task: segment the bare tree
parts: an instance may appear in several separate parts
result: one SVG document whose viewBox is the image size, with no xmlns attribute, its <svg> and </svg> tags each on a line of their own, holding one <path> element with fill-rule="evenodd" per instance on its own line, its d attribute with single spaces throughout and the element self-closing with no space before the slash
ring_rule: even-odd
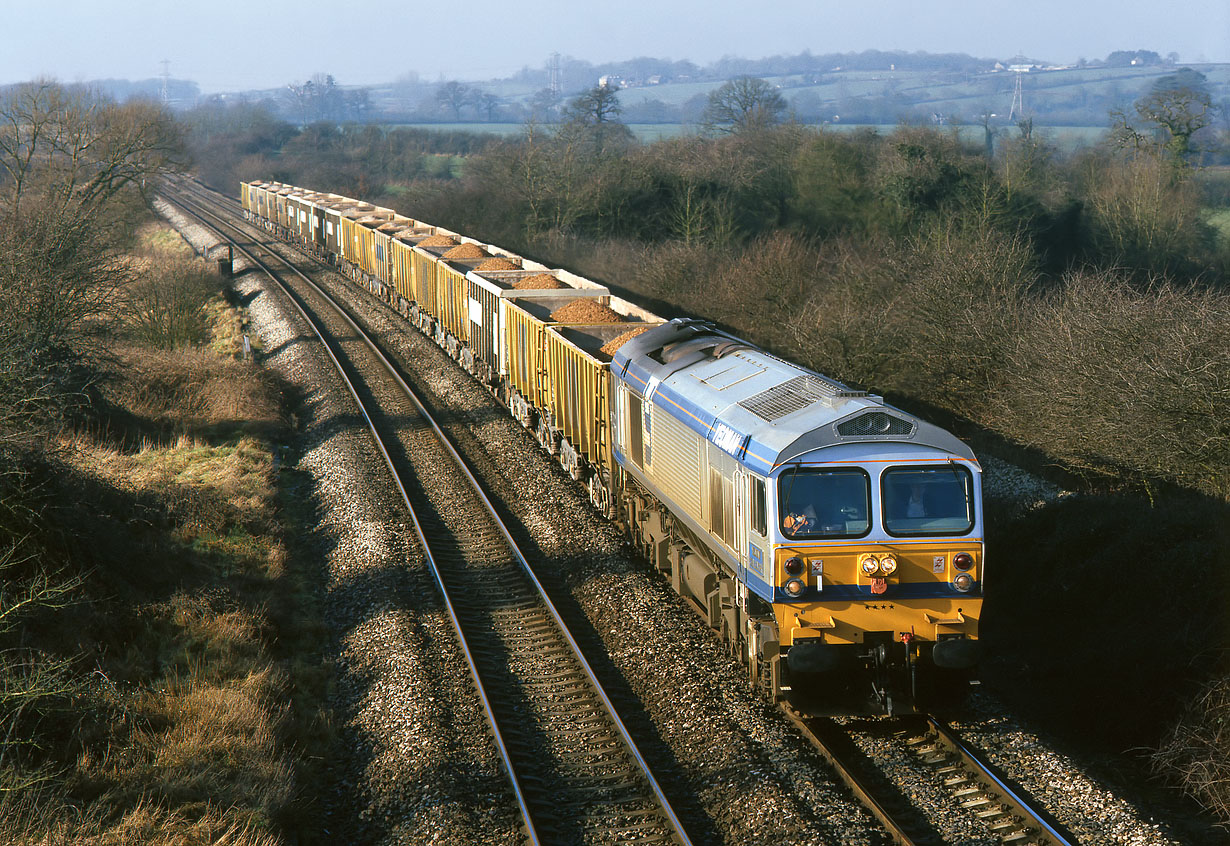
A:
<svg viewBox="0 0 1230 846">
<path fill-rule="evenodd" d="M 475 107 L 485 118 L 489 122 L 494 121 L 495 116 L 501 104 L 500 98 L 494 94 L 487 92 L 480 92 L 475 95 L 474 100 Z"/>
<path fill-rule="evenodd" d="M 761 130 L 779 123 L 787 108 L 786 100 L 772 85 L 763 79 L 745 75 L 729 80 L 710 94 L 702 118 L 703 125 L 710 130 L 733 133 Z"/>
<path fill-rule="evenodd" d="M 617 90 L 609 85 L 597 85 L 585 91 L 570 102 L 568 109 L 569 116 L 573 117 L 588 125 L 596 125 L 617 121 L 622 111 Z"/>
<path fill-rule="evenodd" d="M 452 111 L 455 120 L 460 120 L 461 111 L 471 101 L 472 91 L 468 86 L 455 80 L 443 83 L 437 90 L 436 99 L 441 108 L 446 108 Z"/>
<path fill-rule="evenodd" d="M 128 279 L 126 265 L 117 259 L 115 237 L 128 227 L 130 207 L 143 202 L 149 182 L 180 166 L 184 157 L 177 125 L 159 105 L 137 101 L 122 106 L 88 92 L 69 90 L 53 82 L 39 81 L 13 87 L 0 96 L 0 172 L 8 177 L 0 183 L 0 314 L 0 406 L 0 442 L 8 431 L 36 430 L 35 420 L 54 420 L 81 389 L 80 356 L 89 351 L 117 286 Z"/>
<path fill-rule="evenodd" d="M 570 132 L 590 138 L 594 151 L 600 153 L 612 150 L 624 150 L 633 140 L 632 132 L 618 119 L 622 111 L 615 88 L 604 85 L 597 85 L 572 100 L 564 111 L 561 132 Z"/>
<path fill-rule="evenodd" d="M 182 136 L 176 123 L 162 107 L 142 100 L 120 105 L 87 92 L 73 92 L 53 82 L 39 81 L 16 86 L 0 97 L 0 167 L 9 177 L 8 184 L 0 186 L 0 216 L 21 216 L 23 204 L 33 192 L 43 201 L 64 209 L 73 208 L 88 218 L 126 188 L 142 188 L 146 180 L 180 168 L 185 160 Z"/>
</svg>

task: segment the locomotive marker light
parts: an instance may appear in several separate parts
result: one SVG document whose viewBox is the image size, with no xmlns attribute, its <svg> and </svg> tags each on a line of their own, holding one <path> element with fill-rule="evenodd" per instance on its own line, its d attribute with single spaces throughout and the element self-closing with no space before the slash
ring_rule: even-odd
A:
<svg viewBox="0 0 1230 846">
<path fill-rule="evenodd" d="M 956 569 L 962 571 L 968 571 L 973 567 L 974 563 L 973 556 L 966 552 L 961 552 L 954 556 L 953 560 L 953 564 Z"/>
<path fill-rule="evenodd" d="M 955 589 L 961 592 L 967 592 L 971 590 L 973 586 L 973 577 L 968 573 L 961 573 L 954 577 L 952 584 Z"/>
<path fill-rule="evenodd" d="M 803 560 L 799 557 L 795 556 L 788 559 L 784 562 L 784 569 L 787 574 L 791 576 L 798 576 L 802 574 L 804 566 Z"/>
<path fill-rule="evenodd" d="M 805 589 L 805 586 L 802 580 L 796 577 L 788 580 L 783 587 L 787 593 L 792 597 L 798 597 L 802 595 Z"/>
</svg>

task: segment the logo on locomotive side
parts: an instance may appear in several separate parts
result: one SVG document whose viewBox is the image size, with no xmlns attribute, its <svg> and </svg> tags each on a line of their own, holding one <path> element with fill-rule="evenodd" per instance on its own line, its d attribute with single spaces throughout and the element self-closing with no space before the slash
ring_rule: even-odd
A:
<svg viewBox="0 0 1230 846">
<path fill-rule="evenodd" d="M 738 458 L 745 442 L 745 437 L 724 423 L 717 423 L 713 429 L 711 440 L 719 448 L 733 456 Z"/>
</svg>

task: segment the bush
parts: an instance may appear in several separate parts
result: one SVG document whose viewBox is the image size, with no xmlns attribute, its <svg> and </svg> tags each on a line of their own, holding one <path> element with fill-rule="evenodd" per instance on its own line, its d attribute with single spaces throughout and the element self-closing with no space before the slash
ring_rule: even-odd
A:
<svg viewBox="0 0 1230 846">
<path fill-rule="evenodd" d="M 1083 192 L 1086 198 L 1087 254 L 1102 267 L 1118 266 L 1130 269 L 1145 279 L 1164 273 L 1176 278 L 1191 277 L 1209 269 L 1214 238 L 1210 229 L 1202 220 L 1200 191 L 1196 184 L 1158 156 L 1141 153 L 1130 158 L 1092 157 L 1082 164 Z"/>
<path fill-rule="evenodd" d="M 941 404 L 972 418 L 981 412 L 990 392 L 1001 377 L 1004 347 L 1015 334 L 1023 304 L 1038 279 L 1032 252 L 1023 240 L 988 230 L 962 230 L 949 226 L 906 241 L 880 236 L 828 245 L 819 266 L 819 277 L 809 287 L 812 297 L 795 322 L 798 338 L 797 357 L 822 372 L 882 391 L 893 391 Z"/>
<path fill-rule="evenodd" d="M 1156 769 L 1211 811 L 1224 823 L 1230 824 L 1230 676 L 1223 676 L 1209 683 L 1200 694 L 1192 700 L 1165 740 L 1153 754 L 1153 762 Z"/>
<path fill-rule="evenodd" d="M 152 351 L 123 347 L 116 352 L 124 364 L 104 387 L 105 396 L 116 406 L 125 408 L 157 431 L 174 434 L 202 434 L 236 427 L 242 430 L 262 429 L 269 431 L 279 426 L 281 418 L 275 386 L 270 375 L 252 362 L 219 357 L 204 348 L 190 347 L 173 350 Z"/>
<path fill-rule="evenodd" d="M 155 263 L 151 261 L 148 271 L 127 287 L 123 310 L 124 319 L 131 336 L 153 348 L 167 349 L 203 343 L 209 339 L 210 321 L 206 305 L 221 289 L 221 278 L 200 263 L 190 259 L 171 259 L 163 256 Z"/>
<path fill-rule="evenodd" d="M 1069 276 L 1062 288 L 1033 303 L 1006 358 L 1005 379 L 988 422 L 1016 440 L 1037 447 L 1075 467 L 1140 480 L 1167 479 L 1219 497 L 1230 496 L 1230 297 L 1220 293 L 1159 283 L 1141 291 L 1121 275 L 1108 272 L 1083 272 Z"/>
</svg>

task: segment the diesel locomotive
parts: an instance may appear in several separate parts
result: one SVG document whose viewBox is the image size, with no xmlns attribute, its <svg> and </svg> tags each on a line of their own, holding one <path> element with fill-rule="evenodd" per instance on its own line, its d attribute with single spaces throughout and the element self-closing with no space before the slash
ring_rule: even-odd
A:
<svg viewBox="0 0 1230 846">
<path fill-rule="evenodd" d="M 241 198 L 247 217 L 336 265 L 346 276 L 382 297 L 480 380 L 588 492 L 593 505 L 624 528 L 632 540 L 745 662 L 750 678 L 772 698 L 805 713 L 904 713 L 934 709 L 960 698 L 977 670 L 984 559 L 980 466 L 968 446 L 952 434 L 867 394 L 785 361 L 703 321 L 662 318 L 586 279 L 370 204 L 275 183 L 242 183 Z"/>
</svg>

